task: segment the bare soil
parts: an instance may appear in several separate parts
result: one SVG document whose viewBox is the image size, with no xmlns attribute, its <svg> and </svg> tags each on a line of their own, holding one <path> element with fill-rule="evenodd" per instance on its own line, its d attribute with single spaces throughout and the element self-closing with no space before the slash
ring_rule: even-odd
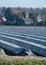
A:
<svg viewBox="0 0 46 65">
<path fill-rule="evenodd" d="M 6 60 L 11 60 L 9 61 L 16 60 L 29 60 L 33 59 L 38 60 L 46 60 L 46 57 L 37 56 L 35 55 L 31 52 L 26 56 L 10 56 L 6 55 L 3 51 L 1 54 L 0 52 L 0 58 Z"/>
</svg>

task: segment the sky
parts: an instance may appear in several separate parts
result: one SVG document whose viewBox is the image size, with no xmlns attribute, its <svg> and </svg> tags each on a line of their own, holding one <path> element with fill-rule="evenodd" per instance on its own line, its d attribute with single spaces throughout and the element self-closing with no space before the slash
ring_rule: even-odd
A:
<svg viewBox="0 0 46 65">
<path fill-rule="evenodd" d="M 30 8 L 31 7 L 36 8 L 39 7 L 37 8 L 45 7 L 46 9 L 46 0 L 0 0 L 0 7 L 23 7 Z"/>
</svg>

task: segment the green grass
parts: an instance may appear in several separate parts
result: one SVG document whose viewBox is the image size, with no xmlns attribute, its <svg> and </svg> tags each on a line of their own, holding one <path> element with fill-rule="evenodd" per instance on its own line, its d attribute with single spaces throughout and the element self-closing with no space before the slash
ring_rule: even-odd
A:
<svg viewBox="0 0 46 65">
<path fill-rule="evenodd" d="M 13 61 L 0 59 L 0 65 L 46 65 L 46 60 L 34 60 L 36 59 L 32 60 L 13 60 Z"/>
</svg>

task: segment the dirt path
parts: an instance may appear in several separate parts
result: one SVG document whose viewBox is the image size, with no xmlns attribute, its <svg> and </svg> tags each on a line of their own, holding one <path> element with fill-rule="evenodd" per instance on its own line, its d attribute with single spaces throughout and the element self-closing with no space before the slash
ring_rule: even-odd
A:
<svg viewBox="0 0 46 65">
<path fill-rule="evenodd" d="M 43 57 L 37 56 L 31 53 L 27 56 L 9 56 L 4 53 L 1 53 L 0 56 L 1 59 L 10 60 L 10 61 L 15 60 L 29 60 L 33 59 L 38 60 L 46 60 L 46 57 Z"/>
</svg>

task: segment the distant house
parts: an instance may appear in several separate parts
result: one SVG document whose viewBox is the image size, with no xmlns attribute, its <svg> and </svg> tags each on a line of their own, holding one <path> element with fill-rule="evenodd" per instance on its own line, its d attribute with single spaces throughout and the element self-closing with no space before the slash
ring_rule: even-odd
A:
<svg viewBox="0 0 46 65">
<path fill-rule="evenodd" d="M 26 14 L 26 18 L 29 18 L 29 15 L 27 11 Z"/>
<path fill-rule="evenodd" d="M 5 17 L 2 17 L 2 21 L 5 22 L 7 21 Z"/>
<path fill-rule="evenodd" d="M 30 13 L 26 12 L 26 18 L 22 19 L 25 21 L 25 24 L 31 25 L 29 24 L 33 22 L 33 20 L 29 18 L 29 14 Z"/>
<path fill-rule="evenodd" d="M 27 23 L 29 26 L 31 22 L 32 24 L 33 20 L 29 18 L 25 18 L 24 20 L 26 25 Z"/>
<path fill-rule="evenodd" d="M 19 16 L 21 19 L 22 17 L 22 13 L 20 9 L 18 8 L 10 8 L 13 14 Z"/>
<path fill-rule="evenodd" d="M 40 22 L 42 21 L 42 16 L 39 14 L 37 17 L 37 21 Z"/>
<path fill-rule="evenodd" d="M 46 19 L 46 15 L 43 15 L 39 14 L 37 18 L 38 23 L 39 22 L 43 21 L 43 23 Z"/>
<path fill-rule="evenodd" d="M 42 15 L 42 21 L 44 22 L 46 19 L 46 15 Z"/>
</svg>

